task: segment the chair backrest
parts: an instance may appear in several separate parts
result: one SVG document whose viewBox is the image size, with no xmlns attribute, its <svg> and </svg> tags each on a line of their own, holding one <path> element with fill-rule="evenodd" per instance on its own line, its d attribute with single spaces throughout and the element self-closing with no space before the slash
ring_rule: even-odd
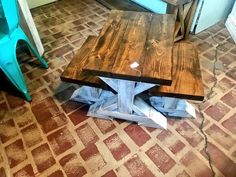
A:
<svg viewBox="0 0 236 177">
<path fill-rule="evenodd" d="M 6 23 L 8 31 L 8 33 L 11 33 L 14 29 L 18 27 L 19 23 L 19 18 L 18 9 L 17 0 L 0 0 L 0 2 L 2 6 L 3 13 Z"/>
</svg>

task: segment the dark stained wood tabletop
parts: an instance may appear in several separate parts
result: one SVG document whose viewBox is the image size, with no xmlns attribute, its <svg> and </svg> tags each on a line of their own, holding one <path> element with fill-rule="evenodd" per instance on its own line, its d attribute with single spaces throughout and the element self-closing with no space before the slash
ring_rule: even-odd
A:
<svg viewBox="0 0 236 177">
<path fill-rule="evenodd" d="M 172 52 L 174 33 L 175 19 L 174 15 L 167 14 L 163 15 L 156 14 L 145 12 L 122 11 L 114 10 L 111 13 L 95 42 L 83 68 L 83 71 L 89 71 L 96 75 L 101 76 L 146 82 L 160 84 L 169 85 L 171 84 Z M 133 68 L 129 66 L 135 62 L 138 63 L 139 67 Z"/>
<path fill-rule="evenodd" d="M 202 80 L 200 67 L 198 55 L 197 51 L 194 47 L 194 45 L 189 42 L 183 41 L 182 42 L 176 43 L 175 44 L 173 50 L 173 63 L 172 78 L 173 80 L 171 86 L 157 86 L 150 90 L 151 94 L 154 95 L 163 96 L 176 97 L 184 99 L 198 100 L 201 101 L 204 99 L 204 89 Z"/>
<path fill-rule="evenodd" d="M 82 46 L 75 55 L 67 67 L 64 71 L 61 76 L 61 80 L 67 82 L 76 83 L 78 84 L 91 86 L 106 89 L 108 89 L 107 85 L 100 80 L 99 78 L 92 74 L 87 72 L 82 72 L 82 67 L 83 67 L 86 60 L 90 51 L 92 48 L 95 42 L 96 36 L 89 36 Z"/>
</svg>

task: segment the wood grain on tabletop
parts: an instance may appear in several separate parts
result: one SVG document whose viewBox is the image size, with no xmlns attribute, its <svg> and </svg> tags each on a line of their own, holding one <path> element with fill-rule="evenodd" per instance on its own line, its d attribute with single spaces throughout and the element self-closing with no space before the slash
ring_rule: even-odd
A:
<svg viewBox="0 0 236 177">
<path fill-rule="evenodd" d="M 75 55 L 67 67 L 64 71 L 61 76 L 61 80 L 66 82 L 70 82 L 79 84 L 92 86 L 102 88 L 107 88 L 106 84 L 105 84 L 97 77 L 90 73 L 86 72 L 82 72 L 82 68 L 88 56 L 88 55 L 92 48 L 95 42 L 96 38 L 95 36 L 89 36 L 77 53 Z"/>
<path fill-rule="evenodd" d="M 100 33 L 96 42 L 87 60 L 83 70 L 89 71 L 93 71 L 95 74 L 108 77 L 132 80 L 170 85 L 171 83 L 171 55 L 173 43 L 174 29 L 175 20 L 173 15 L 164 15 L 142 12 L 120 11 L 112 11 L 108 19 Z M 133 69 L 129 65 L 136 61 L 139 65 L 137 68 Z"/>
<path fill-rule="evenodd" d="M 204 90 L 202 80 L 200 67 L 198 55 L 197 51 L 194 47 L 190 42 L 182 41 L 183 42 L 175 43 L 173 50 L 173 59 L 172 82 L 171 86 L 157 86 L 150 90 L 151 95 L 158 95 L 176 97 L 185 99 L 198 100 L 200 100 L 199 101 L 204 99 Z"/>
</svg>

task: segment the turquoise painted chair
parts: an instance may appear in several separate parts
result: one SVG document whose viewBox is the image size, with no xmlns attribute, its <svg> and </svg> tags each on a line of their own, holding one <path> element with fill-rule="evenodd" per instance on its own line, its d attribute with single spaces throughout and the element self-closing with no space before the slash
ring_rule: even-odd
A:
<svg viewBox="0 0 236 177">
<path fill-rule="evenodd" d="M 31 97 L 27 89 L 25 81 L 17 60 L 16 55 L 16 51 L 17 43 L 20 41 L 24 41 L 29 47 L 32 51 L 33 54 L 37 57 L 41 64 L 44 68 L 48 68 L 48 66 L 46 62 L 39 54 L 34 48 L 26 35 L 20 26 L 19 21 L 19 17 L 17 1 L 15 0 L 0 0 L 0 56 L 0 68 L 5 74 L 8 78 L 17 88 L 17 89 L 23 93 L 27 101 L 31 101 Z"/>
</svg>

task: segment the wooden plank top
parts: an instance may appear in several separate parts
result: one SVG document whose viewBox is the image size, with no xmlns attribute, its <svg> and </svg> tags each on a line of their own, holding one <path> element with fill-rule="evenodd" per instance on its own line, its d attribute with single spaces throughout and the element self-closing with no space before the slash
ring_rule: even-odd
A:
<svg viewBox="0 0 236 177">
<path fill-rule="evenodd" d="M 87 85 L 100 88 L 107 89 L 107 85 L 101 81 L 98 77 L 95 76 L 90 73 L 86 72 L 82 72 L 82 67 L 83 67 L 86 60 L 91 49 L 95 42 L 96 37 L 94 36 L 89 36 L 82 46 L 78 51 L 69 64 L 62 74 L 61 76 L 61 80 L 66 82 L 70 82 L 79 84 L 83 85 Z"/>
<path fill-rule="evenodd" d="M 188 42 L 182 41 L 184 42 L 175 43 L 173 50 L 173 63 L 172 78 L 173 80 L 171 86 L 161 86 L 155 87 L 149 91 L 153 95 L 159 95 L 173 97 L 179 97 L 177 98 L 196 100 L 202 101 L 204 98 L 204 90 L 202 80 L 200 67 L 197 50 L 194 47 L 190 42 Z"/>
<path fill-rule="evenodd" d="M 124 79 L 158 84 L 171 85 L 172 54 L 172 49 L 174 36 L 175 16 L 168 14 L 164 15 L 142 12 L 123 11 L 113 10 L 98 37 L 87 59 L 83 69 L 85 71 L 90 71 L 99 76 Z M 133 63 L 139 64 L 137 67 L 131 67 Z"/>
</svg>

